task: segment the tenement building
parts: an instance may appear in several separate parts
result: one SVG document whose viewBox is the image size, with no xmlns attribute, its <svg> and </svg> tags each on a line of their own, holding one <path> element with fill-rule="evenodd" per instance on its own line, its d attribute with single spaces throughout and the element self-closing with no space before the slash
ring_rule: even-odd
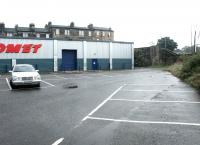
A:
<svg viewBox="0 0 200 145">
<path fill-rule="evenodd" d="M 47 23 L 44 28 L 37 28 L 36 29 L 35 24 L 32 23 L 28 26 L 30 27 L 21 27 L 17 25 L 16 24 L 14 28 L 7 28 L 4 23 L 0 23 L 0 37 L 22 38 L 36 38 L 55 39 L 74 40 L 84 40 L 88 41 L 92 40 L 97 41 L 114 41 L 114 32 L 111 28 L 97 27 L 93 26 L 93 24 L 90 24 L 86 27 L 79 27 L 75 26 L 74 22 L 71 22 L 69 26 L 59 25 L 54 25 L 50 22 Z"/>
</svg>

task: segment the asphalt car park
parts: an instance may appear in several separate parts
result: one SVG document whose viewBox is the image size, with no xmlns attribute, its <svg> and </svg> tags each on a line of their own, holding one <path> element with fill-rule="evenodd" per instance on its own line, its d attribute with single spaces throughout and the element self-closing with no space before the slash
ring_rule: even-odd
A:
<svg viewBox="0 0 200 145">
<path fill-rule="evenodd" d="M 1 85 L 0 91 L 5 91 L 9 90 L 9 87 L 7 86 L 7 82 L 5 78 L 0 78 L 0 87 Z"/>
<path fill-rule="evenodd" d="M 0 131 L 0 144 L 5 145 L 25 145 L 29 144 L 46 145 L 103 145 L 153 145 L 157 144 L 164 145 L 174 144 L 178 145 L 199 144 L 200 140 L 199 136 L 200 132 L 200 97 L 197 91 L 173 76 L 169 73 L 158 69 L 135 69 L 137 70 L 115 71 L 87 72 L 75 73 L 56 73 L 42 74 L 41 88 L 20 88 L 14 90 L 10 89 L 6 79 L 7 75 L 0 76 L 0 118 L 1 122 Z M 77 85 L 78 88 L 70 88 L 69 85 Z"/>
</svg>

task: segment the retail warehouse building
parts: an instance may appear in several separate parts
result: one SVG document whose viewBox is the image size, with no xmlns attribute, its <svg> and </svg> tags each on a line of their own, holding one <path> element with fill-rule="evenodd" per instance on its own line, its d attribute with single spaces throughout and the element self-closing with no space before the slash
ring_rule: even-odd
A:
<svg viewBox="0 0 200 145">
<path fill-rule="evenodd" d="M 129 69 L 133 69 L 134 65 L 134 51 L 132 42 L 119 42 L 112 40 L 114 37 L 114 33 L 109 27 L 108 29 L 104 28 L 94 27 L 90 25 L 86 28 L 78 27 L 74 27 L 74 23 L 72 26 L 56 26 L 49 24 L 52 27 L 49 31 L 49 27 L 41 28 L 36 28 L 31 25 L 30 24 L 30 28 L 23 28 L 16 27 L 19 29 L 11 28 L 6 28 L 3 24 L 0 33 L 0 72 L 7 72 L 11 69 L 14 64 L 23 64 L 21 63 L 31 64 L 41 71 L 52 71 L 91 70 L 112 70 Z M 45 33 L 46 38 L 38 37 L 42 35 L 38 32 L 39 30 L 43 33 Z M 65 33 L 61 34 L 61 29 Z M 23 34 L 18 37 L 18 33 Z"/>
</svg>

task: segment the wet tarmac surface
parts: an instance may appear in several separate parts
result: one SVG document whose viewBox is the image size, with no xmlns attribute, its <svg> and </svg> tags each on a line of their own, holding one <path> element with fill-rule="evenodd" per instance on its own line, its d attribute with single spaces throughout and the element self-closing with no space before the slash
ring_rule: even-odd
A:
<svg viewBox="0 0 200 145">
<path fill-rule="evenodd" d="M 40 88 L 24 88 L 14 90 L 10 90 L 6 81 L 7 76 L 3 75 L 0 78 L 0 145 L 51 145 L 56 142 L 60 145 L 195 145 L 200 144 L 200 96 L 197 91 L 170 74 L 171 73 L 156 69 L 138 69 L 131 71 L 120 71 L 90 72 L 71 74 L 60 73 L 42 74 L 43 81 Z M 68 88 L 72 84 L 77 84 L 76 88 Z"/>
</svg>

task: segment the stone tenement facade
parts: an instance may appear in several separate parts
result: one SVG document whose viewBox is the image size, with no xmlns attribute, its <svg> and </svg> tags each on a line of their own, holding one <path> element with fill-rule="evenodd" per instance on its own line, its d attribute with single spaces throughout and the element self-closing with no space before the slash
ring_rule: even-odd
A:
<svg viewBox="0 0 200 145">
<path fill-rule="evenodd" d="M 50 39 L 52 38 L 68 40 L 84 40 L 91 41 L 89 40 L 102 41 L 114 41 L 114 32 L 111 28 L 97 27 L 93 26 L 93 24 L 90 24 L 86 27 L 76 27 L 74 23 L 72 21 L 69 26 L 58 25 L 54 25 L 50 22 L 47 23 L 44 28 L 37 28 L 36 29 L 35 24 L 32 23 L 28 26 L 30 27 L 20 27 L 17 25 L 16 24 L 14 28 L 6 28 L 4 23 L 0 23 L 0 37 L 19 38 L 32 38 L 30 39 L 37 38 Z"/>
</svg>

